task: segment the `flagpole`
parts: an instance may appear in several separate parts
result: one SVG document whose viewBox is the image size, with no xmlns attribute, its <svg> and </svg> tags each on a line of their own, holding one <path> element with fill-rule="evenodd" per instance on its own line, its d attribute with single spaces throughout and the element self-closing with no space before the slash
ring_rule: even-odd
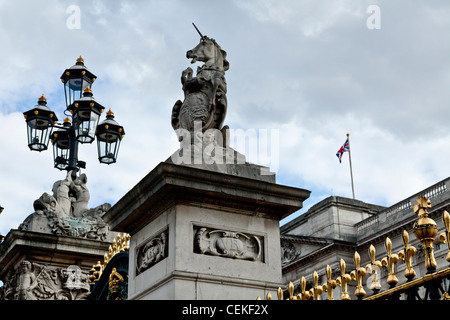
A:
<svg viewBox="0 0 450 320">
<path fill-rule="evenodd" d="M 349 146 L 348 151 L 349 157 L 349 161 L 350 171 L 351 179 L 352 189 L 353 199 L 355 199 L 354 185 L 353 180 L 352 166 L 351 157 L 350 146 L 349 133 L 347 133 L 347 138 Z"/>
</svg>

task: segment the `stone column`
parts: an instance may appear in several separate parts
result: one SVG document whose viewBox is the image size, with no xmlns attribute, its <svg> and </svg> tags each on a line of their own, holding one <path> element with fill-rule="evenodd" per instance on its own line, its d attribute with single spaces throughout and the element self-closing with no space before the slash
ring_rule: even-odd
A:
<svg viewBox="0 0 450 320">
<path fill-rule="evenodd" d="M 302 207 L 303 201 L 309 197 L 310 191 L 276 184 L 265 177 L 251 178 L 163 162 L 156 167 L 109 210 L 103 218 L 114 230 L 131 234 L 130 250 L 128 299 L 254 299 L 258 296 L 264 297 L 269 290 L 274 296 L 281 283 L 281 266 L 279 221 Z"/>
</svg>

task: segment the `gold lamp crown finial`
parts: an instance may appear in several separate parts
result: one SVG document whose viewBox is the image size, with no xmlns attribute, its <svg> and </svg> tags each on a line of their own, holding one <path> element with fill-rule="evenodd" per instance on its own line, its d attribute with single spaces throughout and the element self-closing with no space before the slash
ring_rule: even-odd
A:
<svg viewBox="0 0 450 320">
<path fill-rule="evenodd" d="M 92 93 L 92 91 L 90 87 L 88 85 L 84 90 L 84 92 L 87 92 Z"/>
<path fill-rule="evenodd" d="M 43 93 L 40 98 L 37 100 L 40 102 L 47 102 L 47 100 L 44 95 Z"/>
<path fill-rule="evenodd" d="M 110 108 L 109 111 L 105 114 L 108 116 L 114 116 L 114 114 L 111 110 Z"/>
<path fill-rule="evenodd" d="M 81 56 L 81 54 L 77 60 L 75 61 L 78 62 L 84 63 L 84 60 Z"/>
<path fill-rule="evenodd" d="M 71 123 L 71 121 L 69 117 L 67 117 L 64 119 L 64 123 Z"/>
</svg>

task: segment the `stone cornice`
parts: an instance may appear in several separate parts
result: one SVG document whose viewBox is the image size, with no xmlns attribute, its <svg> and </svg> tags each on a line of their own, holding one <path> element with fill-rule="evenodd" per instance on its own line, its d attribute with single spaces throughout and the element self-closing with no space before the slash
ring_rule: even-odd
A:
<svg viewBox="0 0 450 320">
<path fill-rule="evenodd" d="M 187 204 L 205 207 L 218 207 L 239 214 L 262 216 L 272 219 L 280 220 L 301 208 L 305 199 L 309 197 L 310 191 L 263 181 L 194 168 L 162 162 L 116 203 L 102 218 L 110 225 L 112 230 L 126 232 L 132 234 L 157 217 L 160 213 L 176 204 Z"/>
</svg>

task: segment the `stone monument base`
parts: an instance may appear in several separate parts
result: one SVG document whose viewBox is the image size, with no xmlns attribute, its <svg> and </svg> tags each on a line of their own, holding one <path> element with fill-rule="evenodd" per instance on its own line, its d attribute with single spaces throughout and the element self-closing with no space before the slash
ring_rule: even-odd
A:
<svg viewBox="0 0 450 320">
<path fill-rule="evenodd" d="M 169 163 L 160 163 L 105 214 L 104 219 L 114 230 L 131 234 L 128 299 L 254 299 L 265 296 L 269 290 L 273 296 L 281 283 L 281 267 L 279 221 L 302 207 L 302 203 L 309 195 L 309 191 L 275 184 L 275 183 Z"/>
</svg>

